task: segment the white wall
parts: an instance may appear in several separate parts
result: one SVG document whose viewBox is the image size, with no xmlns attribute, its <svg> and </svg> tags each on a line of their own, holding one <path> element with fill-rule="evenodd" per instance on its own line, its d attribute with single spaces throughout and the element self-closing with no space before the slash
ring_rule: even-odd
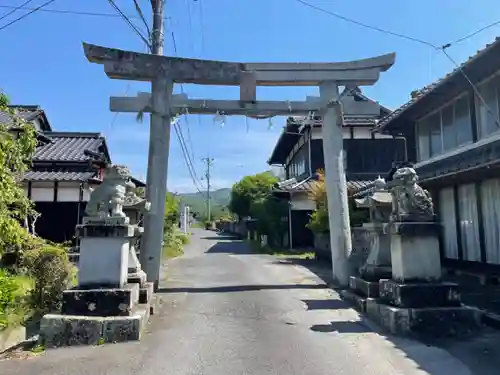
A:
<svg viewBox="0 0 500 375">
<path fill-rule="evenodd" d="M 80 198 L 80 184 L 77 182 L 59 182 L 58 186 L 57 195 L 57 202 L 78 202 Z"/>
<path fill-rule="evenodd" d="M 316 208 L 313 200 L 309 198 L 308 194 L 306 193 L 295 193 L 293 194 L 292 194 L 290 202 L 292 211 L 293 210 L 313 210 Z"/>
<path fill-rule="evenodd" d="M 343 139 L 371 139 L 372 135 L 371 128 L 367 127 L 353 127 L 353 137 L 351 137 L 351 129 L 348 127 L 343 127 Z M 322 128 L 318 127 L 319 128 L 313 128 L 311 136 L 312 139 L 322 139 Z M 374 139 L 383 139 L 392 138 L 392 136 L 384 134 L 374 133 Z"/>
<path fill-rule="evenodd" d="M 50 202 L 54 201 L 54 182 L 40 182 L 32 182 L 31 187 L 31 200 L 35 202 Z"/>
<path fill-rule="evenodd" d="M 54 202 L 54 191 L 55 183 L 46 181 L 33 181 L 31 184 L 31 200 L 35 202 Z M 58 185 L 57 194 L 56 198 L 58 202 L 78 202 L 80 199 L 80 182 L 59 182 Z M 90 191 L 88 185 L 84 183 L 83 190 L 83 202 L 87 202 L 90 197 Z M 23 186 L 26 195 L 28 195 L 28 184 L 24 181 Z"/>
</svg>

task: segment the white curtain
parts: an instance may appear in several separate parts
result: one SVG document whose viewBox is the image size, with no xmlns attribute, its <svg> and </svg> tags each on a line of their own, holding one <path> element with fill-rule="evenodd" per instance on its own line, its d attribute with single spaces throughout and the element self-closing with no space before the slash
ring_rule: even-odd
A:
<svg viewBox="0 0 500 375">
<path fill-rule="evenodd" d="M 458 243 L 457 236 L 456 217 L 454 197 L 454 189 L 451 187 L 440 190 L 439 195 L 439 216 L 443 231 L 443 237 L 444 257 L 448 259 L 458 259 Z"/>
<path fill-rule="evenodd" d="M 500 264 L 500 178 L 486 180 L 481 185 L 482 205 L 482 210 L 484 229 L 484 235 L 487 263 Z"/>
<path fill-rule="evenodd" d="M 459 209 L 459 214 L 461 229 L 461 241 L 463 253 L 463 260 L 472 261 L 480 262 L 481 260 L 479 240 L 478 221 L 478 215 L 476 191 L 474 184 L 460 185 L 458 189 Z"/>
</svg>

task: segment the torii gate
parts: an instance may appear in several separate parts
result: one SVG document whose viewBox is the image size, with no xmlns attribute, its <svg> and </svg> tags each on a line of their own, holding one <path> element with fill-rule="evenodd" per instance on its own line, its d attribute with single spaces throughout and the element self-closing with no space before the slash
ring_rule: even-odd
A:
<svg viewBox="0 0 500 375">
<path fill-rule="evenodd" d="M 334 278 L 342 285 L 347 285 L 349 274 L 348 257 L 352 249 L 347 196 L 346 179 L 343 164 L 343 141 L 342 124 L 343 115 L 380 115 L 380 106 L 372 102 L 351 102 L 341 105 L 338 86 L 350 87 L 376 84 L 381 72 L 388 70 L 395 62 L 395 53 L 356 61 L 335 63 L 239 63 L 169 57 L 139 53 L 97 46 L 84 43 L 84 52 L 90 62 L 103 64 L 105 72 L 112 79 L 143 81 L 154 81 L 161 84 L 160 89 L 152 94 L 140 93 L 136 98 L 122 97 L 110 97 L 110 107 L 112 112 L 148 112 L 163 122 L 163 130 L 152 126 L 150 137 L 150 154 L 148 168 L 149 199 L 152 209 L 145 219 L 145 229 L 141 251 L 141 262 L 149 280 L 158 284 L 163 234 L 163 220 L 165 209 L 166 181 L 170 132 L 170 122 L 173 116 L 185 113 L 239 115 L 261 118 L 283 115 L 306 115 L 314 113 L 323 117 L 323 140 L 333 272 Z M 240 86 L 240 100 L 191 100 L 184 94 L 172 95 L 173 83 L 190 83 L 208 85 Z M 259 86 L 320 86 L 320 97 L 309 97 L 304 101 L 257 101 L 255 88 Z"/>
</svg>

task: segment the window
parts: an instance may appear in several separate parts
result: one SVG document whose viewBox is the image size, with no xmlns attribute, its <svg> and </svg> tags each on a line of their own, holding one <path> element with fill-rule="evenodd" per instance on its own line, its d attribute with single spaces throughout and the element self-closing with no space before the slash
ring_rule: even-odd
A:
<svg viewBox="0 0 500 375">
<path fill-rule="evenodd" d="M 482 197 L 481 201 L 482 205 L 482 210 L 484 229 L 484 242 L 486 253 L 486 263 L 500 264 L 500 232 L 498 229 L 500 226 L 500 179 L 498 178 L 482 181 L 480 189 L 480 193 Z"/>
<path fill-rule="evenodd" d="M 438 113 L 432 115 L 428 117 L 428 122 L 430 137 L 430 157 L 438 155 L 442 153 L 442 142 L 441 121 L 440 112 L 436 112 Z"/>
<path fill-rule="evenodd" d="M 458 186 L 458 194 L 459 208 L 458 216 L 460 220 L 460 224 L 461 230 L 460 237 L 463 253 L 463 260 L 472 261 L 481 261 L 479 238 L 479 229 L 477 200 L 476 193 L 476 189 L 474 184 L 468 184 Z"/>
<path fill-rule="evenodd" d="M 457 216 L 455 210 L 454 190 L 452 187 L 440 190 L 439 195 L 439 211 L 440 221 L 442 225 L 444 252 L 444 257 L 448 259 L 459 259 L 458 253 L 457 230 L 456 224 Z"/>
<path fill-rule="evenodd" d="M 288 178 L 296 177 L 308 172 L 308 151 L 307 147 L 301 147 L 297 153 L 293 156 L 290 162 L 287 167 L 288 173 Z"/>
<path fill-rule="evenodd" d="M 472 132 L 468 96 L 463 96 L 452 103 L 446 106 L 434 113 L 424 118 L 418 122 L 416 127 L 417 135 L 418 151 L 419 161 L 423 161 L 458 147 L 472 141 Z"/>
<path fill-rule="evenodd" d="M 479 86 L 480 99 L 476 94 L 476 100 L 478 131 L 479 137 L 483 138 L 491 134 L 499 129 L 498 123 L 499 121 L 499 103 L 500 97 L 499 93 L 500 85 L 500 76 L 497 76 Z"/>
</svg>

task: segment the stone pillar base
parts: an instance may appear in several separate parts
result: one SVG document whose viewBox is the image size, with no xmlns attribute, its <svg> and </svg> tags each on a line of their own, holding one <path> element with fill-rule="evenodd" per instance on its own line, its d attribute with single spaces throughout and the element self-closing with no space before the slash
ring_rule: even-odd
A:
<svg viewBox="0 0 500 375">
<path fill-rule="evenodd" d="M 143 331 L 147 324 L 149 317 L 149 307 L 139 307 L 130 316 L 111 316 L 107 317 L 93 316 L 81 316 L 57 314 L 47 314 L 42 318 L 40 328 L 39 343 L 48 349 L 60 347 L 82 345 L 101 345 L 107 343 L 113 343 L 140 340 Z"/>
<path fill-rule="evenodd" d="M 366 312 L 369 317 L 393 334 L 437 338 L 464 335 L 476 332 L 481 328 L 482 312 L 478 309 L 466 306 L 446 307 L 406 308 L 391 306 L 373 299 L 366 300 Z"/>
<path fill-rule="evenodd" d="M 153 283 L 145 283 L 141 289 L 138 283 L 127 285 L 123 288 L 109 289 L 71 289 L 63 292 L 62 314 L 46 314 L 41 321 L 39 343 L 45 347 L 50 348 L 79 345 L 94 345 L 139 340 L 147 324 L 153 304 Z"/>
<path fill-rule="evenodd" d="M 144 285 L 146 281 L 147 276 L 145 272 L 141 270 L 140 270 L 136 272 L 130 272 L 128 273 L 127 282 L 129 284 L 137 284 L 142 288 Z"/>
</svg>

